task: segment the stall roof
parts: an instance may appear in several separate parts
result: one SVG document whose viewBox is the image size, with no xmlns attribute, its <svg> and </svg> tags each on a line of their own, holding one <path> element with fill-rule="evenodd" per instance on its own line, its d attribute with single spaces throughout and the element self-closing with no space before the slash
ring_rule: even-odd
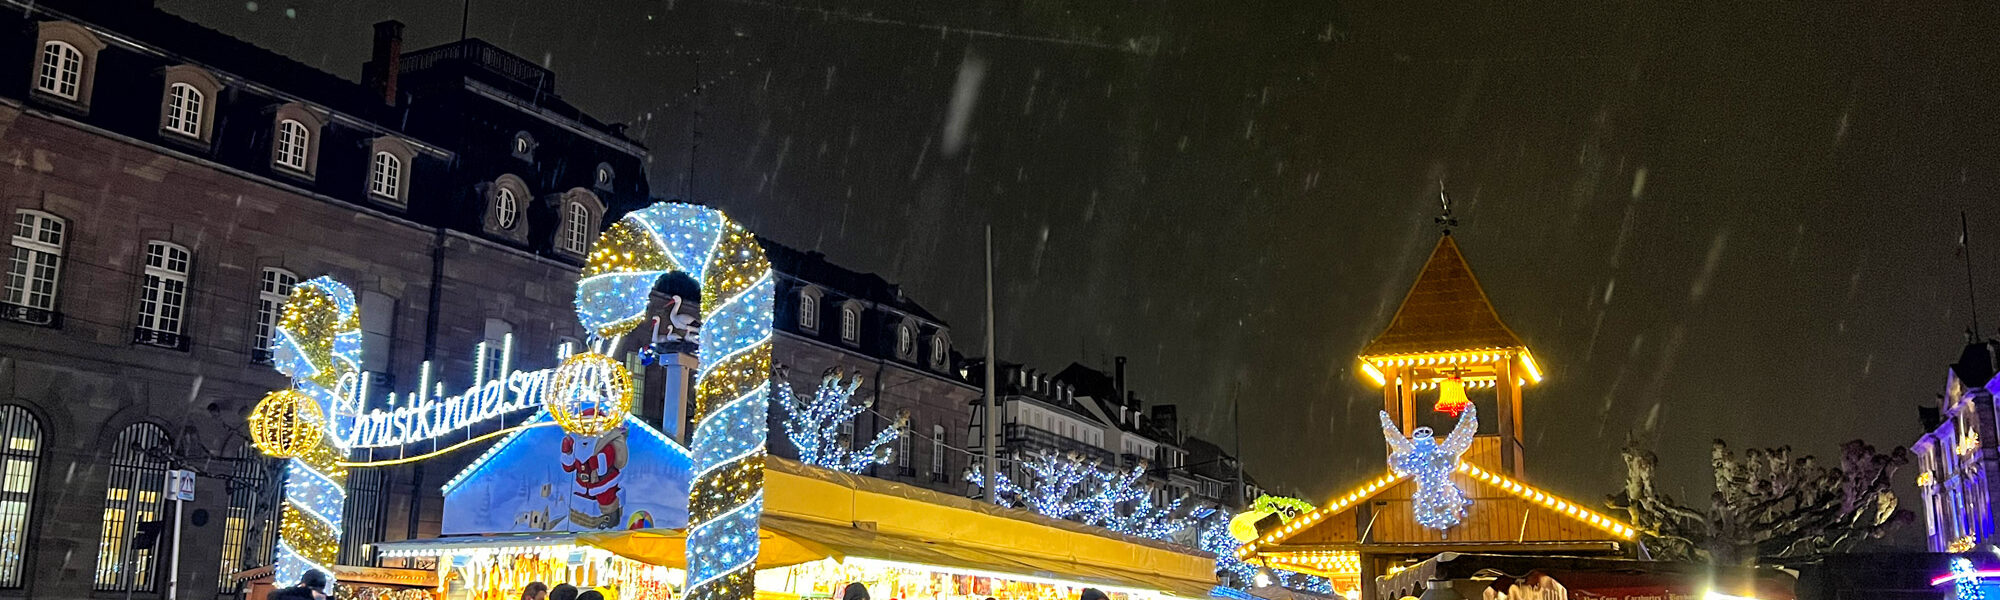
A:
<svg viewBox="0 0 2000 600">
<path fill-rule="evenodd" d="M 1066 557 L 1042 556 L 977 549 L 944 540 L 928 539 L 868 529 L 766 515 L 761 524 L 758 569 L 778 568 L 825 559 L 911 565 L 942 572 L 1088 585 L 1106 588 L 1154 591 L 1190 598 L 1206 598 L 1214 583 L 1141 574 L 1112 565 L 1090 564 Z M 666 567 L 685 568 L 685 534 L 683 530 L 642 530 L 583 534 L 578 536 L 579 544 L 594 546 L 632 560 Z"/>
<path fill-rule="evenodd" d="M 1215 586 L 1213 558 L 1206 553 L 1014 509 L 1008 509 L 885 480 L 829 471 L 770 456 L 766 463 L 759 568 L 773 568 L 829 558 L 908 563 L 942 571 L 1080 583 L 1105 587 L 1157 591 L 1188 598 L 1207 598 Z M 587 533 L 474 536 L 379 543 L 385 556 L 444 553 L 455 550 L 575 545 L 593 546 L 642 563 L 684 568 L 685 532 L 678 530 L 652 529 Z"/>
<path fill-rule="evenodd" d="M 1496 580 L 1526 577 L 1530 572 L 1548 575 L 1571 590 L 1627 597 L 1652 595 L 1664 597 L 1668 592 L 1697 594 L 1716 586 L 1726 592 L 1773 600 L 1793 598 L 1796 578 L 1789 573 L 1770 568 L 1719 566 L 1706 564 L 1583 557 L 1503 555 L 1445 552 L 1376 582 L 1378 592 L 1386 590 L 1422 590 L 1428 580 L 1451 580 L 1496 576 Z"/>
</svg>

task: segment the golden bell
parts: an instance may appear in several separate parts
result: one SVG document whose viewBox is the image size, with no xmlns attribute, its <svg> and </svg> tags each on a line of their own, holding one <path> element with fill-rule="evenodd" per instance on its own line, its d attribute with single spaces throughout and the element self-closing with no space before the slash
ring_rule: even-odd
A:
<svg viewBox="0 0 2000 600">
<path fill-rule="evenodd" d="M 1448 414 L 1455 418 L 1465 411 L 1471 402 L 1466 396 L 1462 380 L 1457 377 L 1451 377 L 1439 382 L 1440 396 L 1434 407 L 1435 411 Z"/>
</svg>

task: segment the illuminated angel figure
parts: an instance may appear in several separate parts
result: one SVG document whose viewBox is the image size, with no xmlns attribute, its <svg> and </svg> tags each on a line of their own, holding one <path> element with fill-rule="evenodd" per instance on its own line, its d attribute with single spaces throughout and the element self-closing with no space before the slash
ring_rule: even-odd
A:
<svg viewBox="0 0 2000 600">
<path fill-rule="evenodd" d="M 1467 405 L 1455 428 L 1441 444 L 1435 440 L 1431 428 L 1418 426 L 1411 438 L 1405 439 L 1386 411 L 1380 414 L 1385 438 L 1391 449 L 1387 463 L 1396 474 L 1413 478 L 1417 484 L 1413 509 L 1416 520 L 1423 526 L 1435 529 L 1448 529 L 1461 521 L 1470 502 L 1450 478 L 1457 469 L 1462 455 L 1470 446 L 1478 429 L 1475 407 Z"/>
</svg>

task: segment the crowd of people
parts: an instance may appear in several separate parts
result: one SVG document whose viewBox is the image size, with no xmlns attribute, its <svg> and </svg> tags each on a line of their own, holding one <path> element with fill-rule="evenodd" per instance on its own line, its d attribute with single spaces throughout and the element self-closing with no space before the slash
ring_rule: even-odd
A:
<svg viewBox="0 0 2000 600">
<path fill-rule="evenodd" d="M 598 590 L 592 589 L 585 590 L 566 583 L 558 584 L 552 588 L 545 583 L 537 581 L 529 583 L 522 591 L 521 600 L 605 600 L 604 594 Z"/>
</svg>

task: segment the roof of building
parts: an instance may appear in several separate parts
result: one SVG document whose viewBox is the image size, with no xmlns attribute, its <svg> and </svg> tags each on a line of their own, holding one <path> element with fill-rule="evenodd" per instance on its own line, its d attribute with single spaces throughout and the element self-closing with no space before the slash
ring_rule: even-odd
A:
<svg viewBox="0 0 2000 600">
<path fill-rule="evenodd" d="M 1995 341 L 1980 341 L 1966 344 L 1957 361 L 1950 366 L 1952 374 L 1958 378 L 1962 384 L 1968 388 L 1984 387 L 2000 370 L 2000 362 L 1995 361 L 2000 358 L 2000 353 L 1995 352 Z"/>
<path fill-rule="evenodd" d="M 1257 539 L 1238 547 L 1239 556 L 1248 556 L 1261 550 L 1283 556 L 1306 546 L 1323 545 L 1349 548 L 1370 543 L 1431 544 L 1441 547 L 1497 541 L 1530 542 L 1570 541 L 1584 543 L 1635 539 L 1638 531 L 1625 522 L 1594 512 L 1581 505 L 1466 461 L 1461 461 L 1453 478 L 1473 502 L 1462 527 L 1451 530 L 1449 539 L 1434 530 L 1418 526 L 1408 515 L 1393 511 L 1384 514 L 1363 542 L 1354 519 L 1340 516 L 1379 497 L 1408 507 L 1416 482 L 1391 470 L 1324 503 L 1320 508 L 1285 522 L 1281 527 L 1260 533 Z M 1512 500 L 1512 506 L 1487 507 L 1502 498 Z M 1481 511 L 1492 512 L 1503 517 L 1481 519 Z M 1483 525 L 1498 527 L 1498 532 L 1476 530 Z"/>
<path fill-rule="evenodd" d="M 167 53 L 324 106 L 335 111 L 396 129 L 395 110 L 364 85 L 321 70 L 281 54 L 187 20 L 142 2 L 113 2 L 82 0 L 55 0 L 44 4 L 71 17 L 117 34 L 158 52 Z"/>
<path fill-rule="evenodd" d="M 1502 348 L 1526 348 L 1525 344 L 1500 319 L 1466 261 L 1453 237 L 1446 233 L 1439 241 L 1386 329 L 1369 343 L 1360 353 L 1362 357 Z"/>
<path fill-rule="evenodd" d="M 399 58 L 399 76 L 420 78 L 435 74 L 448 78 L 471 77 L 503 91 L 550 113 L 575 122 L 642 149 L 643 145 L 625 135 L 624 125 L 605 123 L 567 102 L 556 92 L 555 75 L 551 70 L 479 38 L 470 38 L 402 53 Z M 370 68 L 376 67 L 370 60 Z"/>
<path fill-rule="evenodd" d="M 1100 370 L 1077 363 L 1073 363 L 1055 375 L 1055 379 L 1074 386 L 1079 400 L 1087 396 L 1097 403 L 1099 409 L 1107 415 L 1115 415 L 1130 402 L 1137 405 L 1136 398 L 1121 398 L 1115 377 Z M 1157 427 L 1138 406 L 1129 406 L 1140 415 L 1137 419 L 1128 422 L 1113 418 L 1113 425 L 1124 431 L 1135 433 L 1157 442 L 1172 444 L 1179 443 L 1173 432 L 1168 432 Z"/>
<path fill-rule="evenodd" d="M 876 274 L 859 272 L 831 263 L 822 252 L 796 249 L 759 235 L 759 240 L 773 269 L 780 273 L 827 288 L 840 294 L 897 310 L 936 324 L 945 324 L 942 320 L 903 294 L 899 285 L 891 283 Z"/>
</svg>

